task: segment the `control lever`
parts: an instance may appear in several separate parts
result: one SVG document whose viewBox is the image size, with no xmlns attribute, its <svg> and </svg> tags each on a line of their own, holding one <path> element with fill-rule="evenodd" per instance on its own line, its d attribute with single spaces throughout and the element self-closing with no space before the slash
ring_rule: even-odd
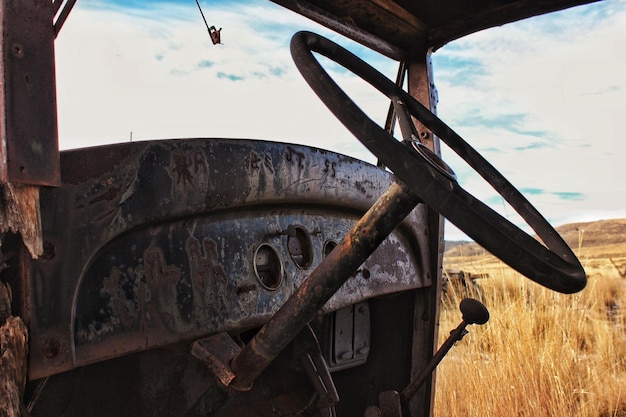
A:
<svg viewBox="0 0 626 417">
<path fill-rule="evenodd" d="M 311 381 L 319 397 L 318 404 L 321 417 L 336 417 L 335 404 L 340 400 L 335 386 L 325 361 L 319 352 L 312 352 L 303 354 L 301 360 L 301 364 L 305 372 Z"/>
<path fill-rule="evenodd" d="M 450 335 L 435 354 L 418 377 L 409 383 L 409 385 L 401 392 L 400 397 L 404 412 L 408 412 L 408 404 L 426 380 L 430 377 L 432 372 L 456 342 L 461 340 L 468 332 L 465 328 L 469 324 L 485 324 L 489 319 L 489 311 L 480 301 L 470 298 L 466 298 L 461 301 L 459 308 L 462 314 L 462 321 L 455 329 L 450 332 Z"/>
<path fill-rule="evenodd" d="M 310 380 L 318 396 L 318 405 L 320 412 L 320 417 L 336 417 L 335 405 L 339 402 L 339 396 L 325 359 L 323 358 L 317 337 L 308 324 L 299 335 L 296 340 L 303 352 L 299 355 L 300 365 Z"/>
</svg>

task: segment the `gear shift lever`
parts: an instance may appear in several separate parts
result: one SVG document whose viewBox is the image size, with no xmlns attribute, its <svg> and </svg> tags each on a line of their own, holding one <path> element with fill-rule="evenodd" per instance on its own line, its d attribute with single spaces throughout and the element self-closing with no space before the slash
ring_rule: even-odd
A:
<svg viewBox="0 0 626 417">
<path fill-rule="evenodd" d="M 489 312 L 485 306 L 479 301 L 471 298 L 464 298 L 460 304 L 460 310 L 462 314 L 462 320 L 458 327 L 451 331 L 449 336 L 429 362 L 420 375 L 414 380 L 401 392 L 400 397 L 404 410 L 408 410 L 407 405 L 419 389 L 455 343 L 463 338 L 468 331 L 464 328 L 469 324 L 485 324 L 489 319 Z"/>
</svg>

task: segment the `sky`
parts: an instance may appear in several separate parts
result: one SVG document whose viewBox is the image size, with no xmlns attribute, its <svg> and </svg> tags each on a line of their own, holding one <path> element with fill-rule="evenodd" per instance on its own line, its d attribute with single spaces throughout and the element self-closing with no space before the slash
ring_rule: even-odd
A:
<svg viewBox="0 0 626 417">
<path fill-rule="evenodd" d="M 79 0 L 56 40 L 57 90 L 60 147 L 66 149 L 140 140 L 197 137 L 253 138 L 298 143 L 333 150 L 373 163 L 376 159 L 333 117 L 300 76 L 289 54 L 290 36 L 301 29 L 321 33 L 355 53 L 394 80 L 397 63 L 266 0 L 199 1 L 208 23 L 222 29 L 222 45 L 212 45 L 195 0 Z M 626 165 L 624 135 L 617 123 L 626 119 L 626 0 L 606 0 L 476 33 L 451 43 L 433 53 L 434 80 L 439 94 L 438 115 L 507 177 L 553 225 L 613 218 L 626 218 L 626 182 L 623 178 Z M 443 157 L 454 169 L 463 187 L 522 228 L 527 228 L 489 185 L 444 146 Z M 329 71 L 358 105 L 377 122 L 384 122 L 389 100 L 351 74 L 329 63 Z M 468 239 L 453 226 L 446 225 L 446 240 Z"/>
</svg>

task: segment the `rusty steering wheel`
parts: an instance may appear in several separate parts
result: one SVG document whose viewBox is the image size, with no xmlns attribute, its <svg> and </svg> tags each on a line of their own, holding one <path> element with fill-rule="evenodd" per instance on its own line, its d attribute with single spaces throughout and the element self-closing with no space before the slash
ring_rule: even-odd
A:
<svg viewBox="0 0 626 417">
<path fill-rule="evenodd" d="M 428 109 L 382 74 L 353 54 L 331 41 L 311 32 L 297 32 L 291 40 L 291 53 L 297 67 L 310 86 L 335 116 L 386 166 L 424 203 L 444 216 L 476 242 L 520 273 L 543 286 L 562 293 L 573 293 L 583 289 L 587 281 L 585 272 L 575 255 L 561 237 L 545 219 L 509 181 L 463 139 Z M 451 169 L 435 154 L 407 133 L 406 124 L 411 115 L 427 127 L 462 158 L 494 188 L 521 216 L 543 242 L 545 246 L 470 194 L 459 185 Z M 362 78 L 397 104 L 396 108 L 405 140 L 400 142 L 362 112 L 356 105 L 330 77 L 314 56 L 313 52 L 323 55 Z"/>
</svg>

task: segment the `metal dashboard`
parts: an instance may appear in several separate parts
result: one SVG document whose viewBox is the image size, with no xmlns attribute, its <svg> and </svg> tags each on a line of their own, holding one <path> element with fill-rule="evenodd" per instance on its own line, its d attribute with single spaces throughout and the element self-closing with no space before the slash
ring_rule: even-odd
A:
<svg viewBox="0 0 626 417">
<path fill-rule="evenodd" d="M 338 154 L 309 147 L 251 140 L 196 139 L 130 143 L 62 152 L 62 187 L 42 190 L 41 203 L 45 255 L 36 260 L 21 255 L 19 272 L 28 284 L 22 293 L 24 314 L 31 328 L 30 379 L 35 379 L 126 354 L 182 342 L 221 332 L 239 333 L 262 325 L 273 315 L 393 180 L 392 175 L 377 167 Z M 324 307 L 322 314 L 374 297 L 433 284 L 423 265 L 428 265 L 428 238 L 422 210 L 419 205 Z"/>
</svg>

